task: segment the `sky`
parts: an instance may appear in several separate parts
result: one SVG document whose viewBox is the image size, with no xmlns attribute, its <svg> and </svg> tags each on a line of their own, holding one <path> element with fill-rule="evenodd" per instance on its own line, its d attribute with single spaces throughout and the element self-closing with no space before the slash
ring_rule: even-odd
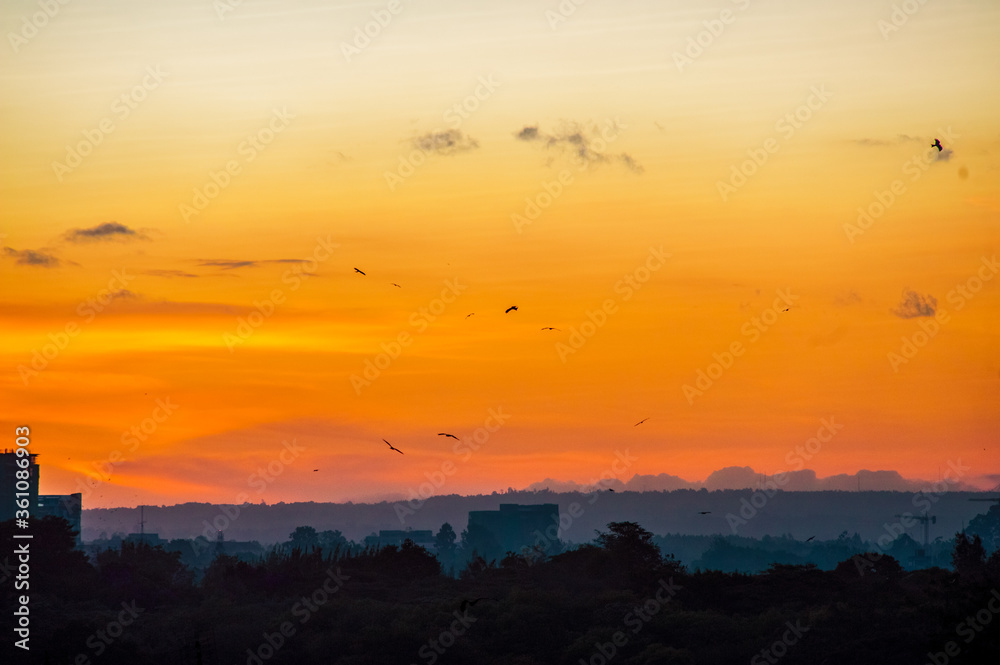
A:
<svg viewBox="0 0 1000 665">
<path fill-rule="evenodd" d="M 464 3 L 453 0 L 353 2 L 235 0 L 16 2 L 0 8 L 0 197 L 0 398 L 4 431 L 29 425 L 44 493 L 83 492 L 85 508 L 210 501 L 360 501 L 523 488 L 545 478 L 578 482 L 666 473 L 697 481 L 724 467 L 746 466 L 767 475 L 808 467 L 822 477 L 869 469 L 936 481 L 951 468 L 968 485 L 988 489 L 1000 482 L 1000 264 L 999 5 L 989 0 L 805 3 L 778 0 Z"/>
</svg>

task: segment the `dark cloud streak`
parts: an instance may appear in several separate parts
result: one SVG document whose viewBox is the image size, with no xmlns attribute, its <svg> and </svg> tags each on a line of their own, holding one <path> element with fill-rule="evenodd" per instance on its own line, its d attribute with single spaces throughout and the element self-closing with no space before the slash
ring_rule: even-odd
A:
<svg viewBox="0 0 1000 665">
<path fill-rule="evenodd" d="M 53 255 L 42 250 L 18 250 L 8 247 L 3 247 L 3 255 L 13 258 L 17 265 L 22 265 L 49 268 L 53 268 L 58 267 L 64 264 L 77 265 L 74 262 L 61 260 Z"/>
<path fill-rule="evenodd" d="M 88 228 L 78 228 L 67 231 L 63 236 L 66 241 L 76 243 L 109 240 L 147 240 L 151 239 L 144 233 L 137 231 L 117 222 L 108 222 Z"/>
<path fill-rule="evenodd" d="M 906 319 L 921 317 L 930 317 L 935 315 L 937 307 L 937 299 L 930 295 L 923 295 L 911 290 L 907 289 L 903 291 L 903 300 L 892 312 L 895 316 Z"/>
</svg>

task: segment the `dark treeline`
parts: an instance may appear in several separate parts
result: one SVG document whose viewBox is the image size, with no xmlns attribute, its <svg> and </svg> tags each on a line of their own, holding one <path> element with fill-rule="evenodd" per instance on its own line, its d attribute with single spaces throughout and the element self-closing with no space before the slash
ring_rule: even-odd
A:
<svg viewBox="0 0 1000 665">
<path fill-rule="evenodd" d="M 773 564 L 757 575 L 687 567 L 657 544 L 663 541 L 633 522 L 611 522 L 592 542 L 550 557 L 536 550 L 489 559 L 471 554 L 454 577 L 446 574 L 439 557 L 407 541 L 398 547 L 364 548 L 308 527 L 295 529 L 285 543 L 257 556 L 215 554 L 201 575 L 182 562 L 180 552 L 128 541 L 89 557 L 74 547 L 74 536 L 65 520 L 47 518 L 32 523 L 29 590 L 14 590 L 18 563 L 4 561 L 3 608 L 15 608 L 18 594 L 30 595 L 30 654 L 14 650 L 10 611 L 5 611 L 3 654 L 0 661 L 79 665 L 129 663 L 209 664 L 318 663 L 473 663 L 491 665 L 729 663 L 904 663 L 947 662 L 986 662 L 1000 650 L 1000 550 L 989 555 L 980 538 L 956 533 L 948 566 L 906 571 L 892 555 L 877 551 L 850 555 L 828 571 L 811 565 Z M 452 534 L 440 537 L 441 557 L 458 563 L 463 542 Z M 14 552 L 14 522 L 0 524 L 5 552 Z"/>
</svg>

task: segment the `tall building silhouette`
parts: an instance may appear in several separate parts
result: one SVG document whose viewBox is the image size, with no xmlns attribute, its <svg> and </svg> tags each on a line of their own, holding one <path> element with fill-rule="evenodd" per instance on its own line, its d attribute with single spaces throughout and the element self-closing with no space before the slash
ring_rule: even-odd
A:
<svg viewBox="0 0 1000 665">
<path fill-rule="evenodd" d="M 513 504 L 500 504 L 498 511 L 469 511 L 468 533 L 488 533 L 492 540 L 480 554 L 494 556 L 501 556 L 508 552 L 521 553 L 524 548 L 529 549 L 539 543 L 546 549 L 558 539 L 559 511 L 557 504 L 535 504 L 531 505 Z"/>
<path fill-rule="evenodd" d="M 20 498 L 27 498 L 27 508 L 30 520 L 53 516 L 65 519 L 76 533 L 76 545 L 81 546 L 82 493 L 77 493 L 66 495 L 39 495 L 39 485 L 40 467 L 36 461 L 38 454 L 18 455 L 15 451 L 5 450 L 0 455 L 0 521 L 16 519 L 16 511 L 20 509 L 15 502 Z M 28 471 L 27 490 L 19 490 L 17 484 L 17 471 Z M 22 468 L 18 461 L 25 458 L 29 461 L 27 467 Z M 24 492 L 28 496 L 18 497 L 18 492 Z"/>
<path fill-rule="evenodd" d="M 27 497 L 28 501 L 27 505 L 32 517 L 36 515 L 38 500 L 38 491 L 39 469 L 36 462 L 37 454 L 31 453 L 27 454 L 28 464 L 26 470 L 18 465 L 18 460 L 26 457 L 13 451 L 5 449 L 0 455 L 0 521 L 15 519 L 16 512 L 19 508 L 15 502 L 18 494 L 16 473 L 20 470 L 28 471 L 28 480 Z"/>
</svg>

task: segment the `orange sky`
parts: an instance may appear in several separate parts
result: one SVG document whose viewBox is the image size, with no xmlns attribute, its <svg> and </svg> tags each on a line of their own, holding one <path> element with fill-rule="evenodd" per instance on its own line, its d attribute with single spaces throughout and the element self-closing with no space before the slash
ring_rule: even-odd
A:
<svg viewBox="0 0 1000 665">
<path fill-rule="evenodd" d="M 233 500 L 244 491 L 255 501 L 356 500 L 400 496 L 455 464 L 437 492 L 491 492 L 551 477 L 586 482 L 601 475 L 626 448 L 637 459 L 621 477 L 666 472 L 695 481 L 731 464 L 773 473 L 830 417 L 845 427 L 807 463 L 821 476 L 878 468 L 929 479 L 954 459 L 972 467 L 967 483 L 986 488 L 996 484 L 1000 386 L 1000 284 L 993 259 L 1000 251 L 1000 128 L 997 123 L 1000 6 L 985 1 L 927 3 L 903 22 L 890 2 L 849 2 L 813 7 L 791 2 L 589 2 L 562 17 L 558 3 L 510 2 L 484 9 L 444 0 L 390 3 L 135 3 L 120 1 L 65 5 L 42 22 L 34 2 L 4 3 L 0 150 L 1 418 L 6 428 L 30 425 L 44 493 L 70 492 L 105 468 L 85 507 Z M 467 453 L 439 431 L 482 441 Z M 859 206 L 875 216 L 858 227 Z M 719 377 L 698 386 L 699 370 Z"/>
</svg>

